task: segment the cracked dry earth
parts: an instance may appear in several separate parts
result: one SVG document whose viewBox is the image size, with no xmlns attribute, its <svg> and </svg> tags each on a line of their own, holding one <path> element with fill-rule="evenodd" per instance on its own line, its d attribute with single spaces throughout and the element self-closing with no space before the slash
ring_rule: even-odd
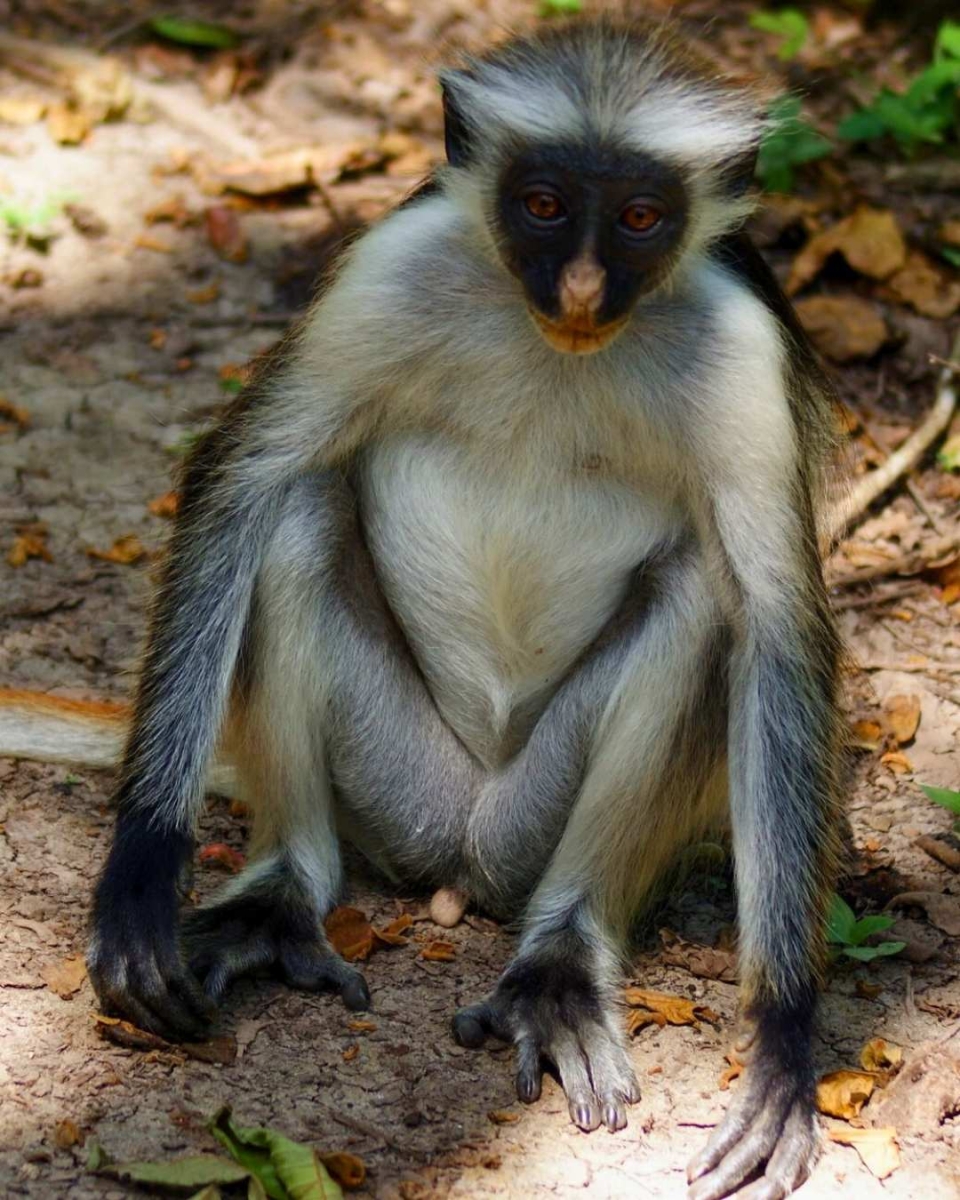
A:
<svg viewBox="0 0 960 1200">
<path fill-rule="evenodd" d="M 490 989 L 511 952 L 512 933 L 476 915 L 448 933 L 430 925 L 424 896 L 400 895 L 355 864 L 351 900 L 381 926 L 404 910 L 414 915 L 413 946 L 379 951 L 365 967 L 374 998 L 373 1030 L 352 1030 L 351 1015 L 329 997 L 294 994 L 269 979 L 244 980 L 229 993 L 220 1026 L 237 1037 L 237 1060 L 219 1065 L 120 1048 L 97 1037 L 89 982 L 63 1000 L 43 982 L 46 970 L 83 951 L 88 895 L 110 837 L 109 775 L 0 760 L 0 1196 L 124 1197 L 125 1189 L 84 1172 L 82 1148 L 57 1146 L 56 1123 L 69 1119 L 118 1159 L 159 1158 L 213 1148 L 204 1119 L 226 1102 L 245 1124 L 267 1124 L 325 1150 L 346 1149 L 363 1158 L 370 1174 L 362 1194 L 381 1197 L 682 1197 L 685 1165 L 734 1093 L 718 1087 L 735 1026 L 735 987 L 666 963 L 654 931 L 635 955 L 631 973 L 640 986 L 695 999 L 718 1013 L 718 1025 L 647 1027 L 633 1039 L 633 1059 L 645 1091 L 624 1133 L 583 1135 L 569 1124 L 559 1086 L 549 1081 L 540 1104 L 525 1109 L 514 1100 L 511 1050 L 462 1051 L 448 1034 L 451 1013 Z M 115 565 L 86 555 L 132 533 L 154 552 L 167 527 L 146 505 L 170 489 L 174 449 L 223 402 L 216 375 L 226 363 L 243 363 L 272 343 L 314 271 L 331 219 L 322 206 L 244 215 L 251 254 L 244 265 L 221 262 L 195 228 L 169 234 L 170 254 L 132 248 L 144 208 L 176 191 L 201 205 L 189 181 L 150 174 L 176 150 L 207 150 L 189 130 L 119 124 L 101 127 L 83 154 L 50 147 L 41 133 L 17 132 L 18 154 L 2 172 L 45 172 L 94 207 L 109 229 L 98 243 L 64 235 L 41 262 L 46 283 L 35 292 L 8 292 L 2 335 L 3 392 L 31 414 L 30 428 L 0 432 L 0 533 L 5 551 L 22 525 L 46 524 L 51 561 L 33 559 L 17 570 L 0 560 L 0 683 L 81 697 L 129 695 L 149 587 L 149 564 Z M 906 1065 L 897 1082 L 863 1111 L 865 1123 L 896 1126 L 903 1164 L 881 1184 L 850 1148 L 829 1143 L 805 1196 L 945 1200 L 960 1194 L 960 1032 L 960 945 L 915 909 L 900 914 L 913 956 L 835 970 L 823 1003 L 817 1053 L 821 1071 L 857 1066 L 861 1045 L 877 1036 L 903 1047 Z M 893 775 L 876 754 L 860 756 L 849 789 L 857 853 L 849 890 L 876 911 L 900 891 L 960 894 L 957 877 L 913 845 L 919 834 L 946 832 L 949 815 L 925 801 L 914 780 L 956 787 L 959 697 L 949 684 L 960 668 L 960 625 L 931 594 L 912 595 L 909 626 L 851 607 L 840 616 L 854 655 L 877 668 L 850 677 L 851 711 L 871 710 L 892 693 L 919 695 L 923 717 L 909 755 L 914 774 Z M 726 883 L 693 879 L 675 891 L 656 924 L 711 945 L 733 917 Z M 364 220 L 407 190 L 409 179 L 384 177 L 335 190 L 336 209 Z M 245 823 L 214 798 L 199 840 L 244 846 Z M 424 962 L 418 944 L 441 936 L 457 947 L 451 962 Z M 217 280 L 217 302 L 198 310 L 183 295 Z M 297 96 L 296 60 L 271 86 Z M 200 867 L 197 889 L 207 895 L 222 877 Z M 932 679 L 914 668 L 918 653 L 938 662 Z M 7 267 L 23 266 L 27 252 L 9 250 Z M 435 149 L 436 121 L 424 136 Z"/>
</svg>

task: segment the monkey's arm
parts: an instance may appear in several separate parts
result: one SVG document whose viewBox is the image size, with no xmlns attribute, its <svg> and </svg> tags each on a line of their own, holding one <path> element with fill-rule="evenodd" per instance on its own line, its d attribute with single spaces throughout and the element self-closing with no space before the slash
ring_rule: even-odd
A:
<svg viewBox="0 0 960 1200">
<path fill-rule="evenodd" d="M 729 776 L 739 915 L 739 957 L 744 1014 L 750 1023 L 750 1065 L 742 1092 L 690 1171 L 693 1200 L 717 1200 L 738 1188 L 751 1173 L 766 1164 L 761 1196 L 782 1197 L 805 1179 L 817 1152 L 811 1041 L 817 979 L 822 961 L 824 910 L 833 872 L 838 736 L 836 697 L 838 642 L 830 621 L 820 569 L 802 436 L 803 394 L 789 401 L 779 335 L 768 313 L 742 290 L 727 297 L 725 319 L 742 327 L 729 344 L 740 347 L 740 360 L 729 364 L 740 379 L 741 420 L 731 411 L 705 418 L 700 452 L 708 495 L 704 537 L 714 545 L 714 577 L 721 595 L 726 595 L 733 633 L 730 675 Z"/>
</svg>

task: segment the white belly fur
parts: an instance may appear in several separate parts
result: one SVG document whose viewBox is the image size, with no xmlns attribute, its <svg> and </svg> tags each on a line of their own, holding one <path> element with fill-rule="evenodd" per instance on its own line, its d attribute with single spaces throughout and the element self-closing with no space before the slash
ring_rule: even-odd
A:
<svg viewBox="0 0 960 1200">
<path fill-rule="evenodd" d="M 573 455 L 561 466 L 557 455 L 508 454 L 497 459 L 447 435 L 419 433 L 393 438 L 370 450 L 364 462 L 362 492 L 363 520 L 385 591 L 445 719 L 480 760 L 493 767 L 516 749 L 519 720 L 543 705 L 581 651 L 595 638 L 621 600 L 628 575 L 676 526 L 676 514 L 670 503 L 605 475 L 596 457 L 576 465 Z"/>
</svg>

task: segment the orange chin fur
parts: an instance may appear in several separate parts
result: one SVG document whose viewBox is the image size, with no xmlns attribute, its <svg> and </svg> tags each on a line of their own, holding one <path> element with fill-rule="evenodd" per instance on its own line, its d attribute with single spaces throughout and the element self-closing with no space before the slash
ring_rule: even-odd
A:
<svg viewBox="0 0 960 1200">
<path fill-rule="evenodd" d="M 597 326 L 593 322 L 573 319 L 558 322 L 552 321 L 537 312 L 531 312 L 539 330 L 545 339 L 553 348 L 562 352 L 576 354 L 591 354 L 603 349 L 615 339 L 627 323 L 626 319 Z"/>
</svg>

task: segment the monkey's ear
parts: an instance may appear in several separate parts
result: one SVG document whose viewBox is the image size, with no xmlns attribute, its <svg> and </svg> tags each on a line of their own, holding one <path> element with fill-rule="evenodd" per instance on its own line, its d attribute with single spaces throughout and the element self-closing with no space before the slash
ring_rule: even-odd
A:
<svg viewBox="0 0 960 1200">
<path fill-rule="evenodd" d="M 443 102 L 445 147 L 448 162 L 455 167 L 464 166 L 470 161 L 472 148 L 470 130 L 460 108 L 460 99 L 456 93 L 455 74 L 451 72 L 441 78 Z M 457 74 L 467 74 L 465 71 Z"/>
</svg>

